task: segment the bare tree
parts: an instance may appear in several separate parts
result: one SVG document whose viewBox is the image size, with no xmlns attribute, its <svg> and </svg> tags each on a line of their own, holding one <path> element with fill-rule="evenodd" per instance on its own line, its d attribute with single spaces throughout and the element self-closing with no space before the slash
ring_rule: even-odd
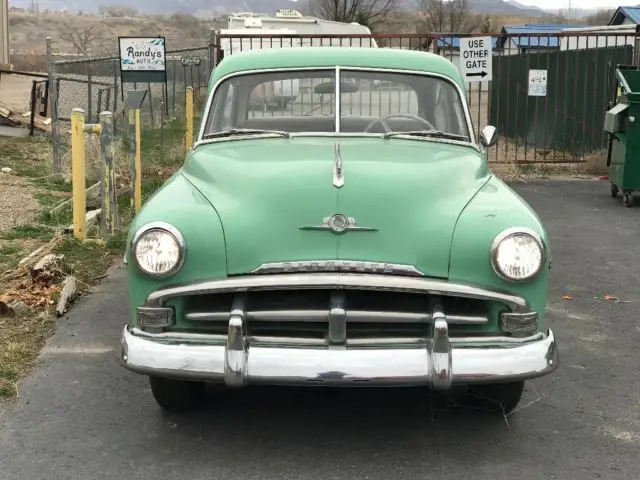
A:
<svg viewBox="0 0 640 480">
<path fill-rule="evenodd" d="M 477 16 L 471 14 L 470 7 L 468 0 L 420 0 L 420 9 L 421 17 L 417 25 L 417 29 L 419 33 L 471 33 L 478 25 L 478 20 Z"/>
<path fill-rule="evenodd" d="M 605 10 L 599 10 L 593 14 L 586 17 L 586 23 L 590 25 L 608 25 L 615 11 L 614 9 L 607 9 Z"/>
<path fill-rule="evenodd" d="M 497 29 L 496 25 L 493 19 L 488 13 L 484 15 L 479 15 L 477 18 L 477 22 L 480 33 L 494 33 Z"/>
<path fill-rule="evenodd" d="M 309 10 L 311 14 L 323 19 L 349 23 L 356 22 L 371 28 L 382 22 L 388 14 L 395 10 L 398 0 L 310 0 L 309 5 Z"/>
<path fill-rule="evenodd" d="M 568 0 L 566 8 L 562 8 L 553 13 L 549 13 L 544 15 L 541 19 L 542 23 L 555 24 L 566 24 L 577 23 L 578 18 L 578 14 L 577 10 L 573 5 L 573 0 Z"/>
<path fill-rule="evenodd" d="M 96 43 L 102 43 L 103 37 L 103 32 L 100 24 L 95 23 L 83 30 L 74 26 L 68 21 L 64 21 L 58 30 L 61 39 L 71 44 L 78 54 L 88 55 L 96 45 Z"/>
</svg>

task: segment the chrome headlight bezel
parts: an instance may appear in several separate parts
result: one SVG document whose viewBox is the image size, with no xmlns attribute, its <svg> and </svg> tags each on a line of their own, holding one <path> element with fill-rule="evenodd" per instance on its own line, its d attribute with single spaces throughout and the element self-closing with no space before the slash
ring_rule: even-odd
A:
<svg viewBox="0 0 640 480">
<path fill-rule="evenodd" d="M 526 227 L 510 227 L 499 233 L 494 239 L 491 245 L 490 254 L 492 267 L 497 276 L 510 283 L 524 283 L 530 281 L 540 274 L 547 262 L 548 254 L 545 243 L 540 235 L 535 231 Z M 540 262 L 537 269 L 532 273 L 526 277 L 522 278 L 514 278 L 507 275 L 502 271 L 497 261 L 498 249 L 503 241 L 512 236 L 527 236 L 534 240 L 540 250 Z"/>
<path fill-rule="evenodd" d="M 184 263 L 186 251 L 186 246 L 184 238 L 179 230 L 172 225 L 161 221 L 147 223 L 141 227 L 135 232 L 131 245 L 130 255 L 139 271 L 150 277 L 160 279 L 170 277 L 179 271 L 182 267 Z M 137 245 L 141 238 L 152 231 L 160 231 L 171 236 L 175 241 L 179 248 L 179 253 L 177 261 L 172 268 L 161 274 L 150 272 L 142 267 L 138 261 L 136 250 Z"/>
</svg>

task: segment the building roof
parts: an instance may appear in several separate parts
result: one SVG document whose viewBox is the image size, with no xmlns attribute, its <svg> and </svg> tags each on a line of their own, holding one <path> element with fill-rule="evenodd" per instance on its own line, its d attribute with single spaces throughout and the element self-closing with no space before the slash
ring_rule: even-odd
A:
<svg viewBox="0 0 640 480">
<path fill-rule="evenodd" d="M 619 25 L 623 23 L 625 19 L 627 19 L 636 24 L 640 24 L 640 4 L 635 6 L 621 6 L 617 8 L 610 21 L 608 25 Z"/>
<path fill-rule="evenodd" d="M 464 87 L 464 81 L 460 72 L 454 64 L 440 55 L 427 52 L 413 50 L 389 48 L 343 47 L 336 46 L 322 47 L 301 47 L 266 49 L 256 49 L 239 52 L 225 57 L 213 71 L 209 84 L 210 88 L 221 77 L 238 72 L 253 70 L 288 68 L 306 68 L 310 67 L 329 68 L 339 65 L 345 67 L 364 67 L 412 70 L 417 72 L 436 73 L 447 77 Z"/>
<path fill-rule="evenodd" d="M 572 24 L 526 24 L 522 25 L 507 25 L 503 26 L 501 31 L 505 36 L 500 37 L 498 44 L 500 48 L 504 47 L 505 42 L 509 37 L 513 43 L 519 47 L 559 47 L 559 37 L 554 35 L 549 35 L 550 33 L 561 32 L 567 28 L 574 28 L 587 27 L 590 25 Z"/>
</svg>

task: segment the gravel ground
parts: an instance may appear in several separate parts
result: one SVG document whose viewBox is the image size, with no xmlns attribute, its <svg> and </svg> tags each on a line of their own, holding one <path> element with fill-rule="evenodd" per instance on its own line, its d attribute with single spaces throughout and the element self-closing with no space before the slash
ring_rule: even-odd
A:
<svg viewBox="0 0 640 480">
<path fill-rule="evenodd" d="M 0 420 L 0 479 L 9 480 L 172 479 L 176 478 L 245 480 L 254 479 L 476 479 L 589 479 L 626 480 L 638 478 L 640 438 L 640 375 L 637 346 L 640 342 L 638 315 L 640 273 L 633 259 L 640 257 L 640 208 L 624 208 L 620 199 L 611 199 L 607 183 L 591 180 L 554 181 L 540 180 L 513 184 L 513 188 L 531 204 L 549 229 L 554 256 L 548 309 L 551 326 L 559 342 L 560 368 L 553 374 L 529 383 L 521 409 L 508 419 L 508 425 L 501 416 L 467 409 L 432 409 L 421 389 L 351 390 L 313 393 L 296 389 L 255 388 L 223 393 L 211 392 L 210 405 L 201 412 L 183 416 L 163 415 L 153 401 L 146 380 L 121 368 L 116 361 L 121 329 L 129 310 L 123 266 L 116 266 L 106 281 L 60 321 L 56 335 L 47 343 L 38 368 L 22 385 L 19 400 Z M 617 296 L 622 302 L 606 300 L 605 294 Z"/>
<path fill-rule="evenodd" d="M 41 210 L 40 204 L 33 196 L 35 188 L 22 178 L 9 174 L 0 173 L 0 213 L 0 233 L 7 231 L 16 226 L 26 224 L 32 221 Z"/>
</svg>

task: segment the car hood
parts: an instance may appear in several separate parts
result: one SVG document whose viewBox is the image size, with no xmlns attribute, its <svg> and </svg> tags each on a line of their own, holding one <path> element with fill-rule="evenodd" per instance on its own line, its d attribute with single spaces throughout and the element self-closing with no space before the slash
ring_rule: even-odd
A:
<svg viewBox="0 0 640 480">
<path fill-rule="evenodd" d="M 190 154 L 182 173 L 209 201 L 218 213 L 224 232 L 227 254 L 227 268 L 230 275 L 248 273 L 264 263 L 309 260 L 361 260 L 412 265 L 428 276 L 447 278 L 451 238 L 459 214 L 490 176 L 480 153 L 465 146 L 416 140 L 365 138 L 353 139 L 299 138 L 247 139 L 199 146 Z M 350 231 L 337 235 L 325 230 L 301 229 L 306 226 L 318 226 L 336 212 L 355 219 L 357 225 L 372 230 Z M 332 183 L 337 143 L 342 161 L 345 185 L 337 189 Z"/>
</svg>

